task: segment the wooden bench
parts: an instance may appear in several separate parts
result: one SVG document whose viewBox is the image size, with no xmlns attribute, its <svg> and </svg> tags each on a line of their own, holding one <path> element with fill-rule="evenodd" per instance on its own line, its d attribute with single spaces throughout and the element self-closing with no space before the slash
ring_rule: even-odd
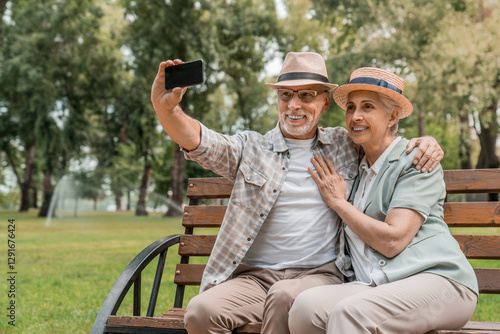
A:
<svg viewBox="0 0 500 334">
<path fill-rule="evenodd" d="M 189 264 L 190 257 L 209 256 L 226 209 L 225 205 L 200 203 L 207 199 L 228 199 L 233 185 L 223 178 L 195 178 L 189 180 L 187 195 L 191 202 L 185 207 L 182 224 L 185 228 L 185 234 L 167 236 L 150 245 L 137 255 L 122 273 L 106 298 L 91 330 L 91 334 L 112 333 L 186 333 L 183 323 L 185 286 L 200 285 L 204 264 Z M 479 230 L 485 230 L 486 234 L 478 235 L 461 234 L 455 236 L 468 259 L 477 259 L 500 260 L 500 202 L 488 202 L 483 199 L 475 202 L 449 202 L 450 194 L 444 207 L 445 219 L 449 227 L 473 228 L 475 233 Z M 486 169 L 484 170 L 453 170 L 445 171 L 445 180 L 448 194 L 469 193 L 500 193 L 500 169 Z M 162 315 L 153 317 L 168 249 L 177 244 L 180 260 L 175 269 L 174 281 L 176 285 L 175 299 L 173 307 Z M 481 294 L 500 294 L 500 269 L 482 268 L 475 268 Z M 146 313 L 141 316 L 140 304 L 141 296 L 141 272 L 157 257 L 158 259 L 154 281 Z M 470 321 L 461 331 L 439 330 L 431 332 L 436 334 L 461 333 L 500 333 L 500 322 L 484 322 Z M 120 305 L 131 287 L 133 291 L 133 316 L 117 316 Z M 260 323 L 251 323 L 234 331 L 237 333 L 260 333 Z M 214 235 L 194 234 L 194 228 L 213 229 Z M 491 228 L 497 228 L 495 235 L 491 235 Z"/>
</svg>

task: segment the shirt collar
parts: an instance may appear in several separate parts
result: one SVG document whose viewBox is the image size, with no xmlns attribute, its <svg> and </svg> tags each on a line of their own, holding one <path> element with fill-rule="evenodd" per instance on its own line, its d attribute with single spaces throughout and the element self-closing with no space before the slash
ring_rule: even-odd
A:
<svg viewBox="0 0 500 334">
<path fill-rule="evenodd" d="M 371 167 L 368 167 L 368 163 L 366 157 L 366 155 L 364 155 L 360 163 L 359 168 L 360 173 L 363 173 L 363 171 L 367 171 L 371 170 L 374 174 L 378 174 L 383 164 L 393 149 L 401 139 L 400 135 L 393 140 L 393 141 L 384 151 L 376 161 Z"/>
</svg>

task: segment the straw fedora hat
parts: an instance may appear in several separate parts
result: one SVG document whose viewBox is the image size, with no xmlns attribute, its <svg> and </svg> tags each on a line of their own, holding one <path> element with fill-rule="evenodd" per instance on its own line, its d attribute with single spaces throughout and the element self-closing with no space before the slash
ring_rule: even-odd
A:
<svg viewBox="0 0 500 334">
<path fill-rule="evenodd" d="M 348 96 L 348 94 L 354 91 L 364 90 L 377 92 L 385 95 L 391 98 L 401 106 L 401 112 L 400 119 L 409 116 L 413 111 L 413 107 L 410 101 L 402 94 L 404 89 L 404 84 L 401 78 L 390 72 L 382 69 L 369 67 L 365 67 L 354 70 L 350 77 L 350 82 L 337 88 L 333 93 L 333 97 L 335 101 L 341 108 L 345 110 Z"/>
<path fill-rule="evenodd" d="M 308 52 L 289 52 L 286 56 L 278 78 L 277 83 L 266 83 L 266 85 L 274 89 L 281 87 L 306 85 L 315 84 L 320 84 L 328 88 L 329 92 L 339 86 L 338 85 L 329 83 L 325 62 L 322 56 L 316 53 Z"/>
</svg>

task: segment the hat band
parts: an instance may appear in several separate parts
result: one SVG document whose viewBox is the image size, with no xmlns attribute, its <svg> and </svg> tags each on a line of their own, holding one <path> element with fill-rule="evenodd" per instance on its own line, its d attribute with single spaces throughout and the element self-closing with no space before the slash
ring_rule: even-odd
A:
<svg viewBox="0 0 500 334">
<path fill-rule="evenodd" d="M 400 94 L 402 94 L 402 90 L 382 79 L 377 79 L 369 77 L 360 77 L 350 80 L 349 84 L 365 84 L 377 86 L 390 89 Z"/>
<path fill-rule="evenodd" d="M 325 83 L 329 83 L 329 81 L 327 77 L 319 74 L 306 72 L 289 72 L 291 73 L 286 73 L 279 76 L 278 81 L 278 82 L 292 80 L 301 80 L 305 79 L 319 81 Z"/>
</svg>

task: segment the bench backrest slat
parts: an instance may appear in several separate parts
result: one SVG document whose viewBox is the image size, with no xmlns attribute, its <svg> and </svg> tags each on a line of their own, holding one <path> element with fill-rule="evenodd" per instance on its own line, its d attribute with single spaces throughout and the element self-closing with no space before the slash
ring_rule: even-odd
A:
<svg viewBox="0 0 500 334">
<path fill-rule="evenodd" d="M 204 264 L 177 264 L 176 269 L 174 280 L 174 283 L 180 285 L 200 285 L 203 273 L 205 266 Z"/>
<path fill-rule="evenodd" d="M 201 199 L 224 198 L 229 198 L 230 196 L 233 185 L 230 181 L 224 178 L 220 177 L 216 177 L 212 178 L 190 178 L 188 182 L 187 193 L 187 197 L 191 199 Z"/>
<path fill-rule="evenodd" d="M 500 203 L 496 202 L 448 202 L 444 204 L 444 214 L 445 220 L 450 227 L 500 227 Z M 183 226 L 188 227 L 220 227 L 223 218 L 227 208 L 225 205 L 200 205 L 196 206 L 186 206 L 183 219 Z"/>
<path fill-rule="evenodd" d="M 479 293 L 496 294 L 500 294 L 500 269 L 480 268 L 475 268 L 474 270 L 476 274 L 478 280 L 479 288 Z"/>
<path fill-rule="evenodd" d="M 500 227 L 500 202 L 448 202 L 444 204 L 444 216 L 445 220 L 450 227 Z"/>
<path fill-rule="evenodd" d="M 444 170 L 444 179 L 446 184 L 447 194 L 462 193 L 500 193 L 500 182 L 499 171 L 496 169 L 477 169 L 475 170 Z"/>
<path fill-rule="evenodd" d="M 178 251 L 179 255 L 186 256 L 209 256 L 212 250 L 217 236 L 215 235 L 182 235 L 180 238 L 179 250 Z"/>
<path fill-rule="evenodd" d="M 182 223 L 184 227 L 220 227 L 225 213 L 227 208 L 227 205 L 198 205 L 194 206 L 186 206 L 184 212 L 183 221 Z"/>
<path fill-rule="evenodd" d="M 496 235 L 453 235 L 460 245 L 461 248 L 467 258 L 472 259 L 477 259 L 500 260 L 500 236 Z"/>
<path fill-rule="evenodd" d="M 470 259 L 477 259 L 500 260 L 500 236 L 494 235 L 454 235 L 465 255 Z M 179 254 L 185 256 L 209 256 L 211 252 L 216 239 L 216 235 L 183 235 L 180 239 Z"/>
</svg>

